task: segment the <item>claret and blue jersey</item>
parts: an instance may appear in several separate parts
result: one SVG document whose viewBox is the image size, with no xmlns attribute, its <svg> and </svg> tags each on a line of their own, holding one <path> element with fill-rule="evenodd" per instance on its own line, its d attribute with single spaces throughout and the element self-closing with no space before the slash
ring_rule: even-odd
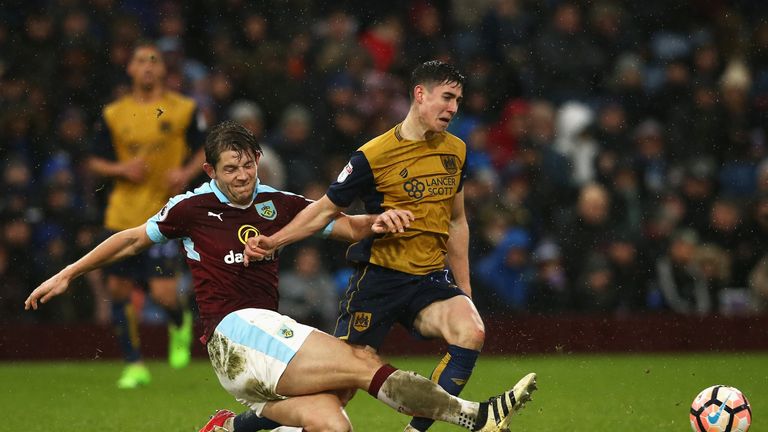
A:
<svg viewBox="0 0 768 432">
<path fill-rule="evenodd" d="M 268 186 L 258 185 L 255 191 L 252 203 L 246 206 L 238 206 L 230 202 L 213 180 L 192 191 L 174 197 L 155 215 L 147 221 L 147 233 L 153 241 L 159 243 L 178 238 L 182 239 L 186 260 L 193 275 L 195 295 L 205 329 L 203 340 L 212 332 L 219 320 L 232 311 L 247 308 L 278 309 L 278 270 L 279 256 L 273 256 L 245 267 L 243 263 L 243 248 L 248 238 L 261 234 L 272 235 L 286 225 L 304 208 L 311 202 L 302 196 L 276 190 Z"/>
</svg>

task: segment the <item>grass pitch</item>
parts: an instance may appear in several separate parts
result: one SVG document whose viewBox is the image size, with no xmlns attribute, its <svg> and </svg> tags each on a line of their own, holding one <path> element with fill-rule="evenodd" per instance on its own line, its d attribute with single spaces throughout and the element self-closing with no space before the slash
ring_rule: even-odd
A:
<svg viewBox="0 0 768 432">
<path fill-rule="evenodd" d="M 741 389 L 750 400 L 753 412 L 753 431 L 763 430 L 768 403 L 768 353 L 750 354 L 609 355 L 577 355 L 510 357 L 482 357 L 462 397 L 479 400 L 501 392 L 530 370 L 538 373 L 539 390 L 534 395 L 534 399 L 512 423 L 512 431 L 689 431 L 688 412 L 691 401 L 700 390 L 714 384 L 728 384 Z M 228 408 L 238 412 L 243 408 L 221 388 L 209 364 L 201 359 L 182 371 L 171 370 L 166 364 L 155 362 L 149 364 L 153 374 L 153 383 L 148 387 L 132 391 L 118 391 L 114 384 L 122 367 L 120 363 L 96 360 L 90 362 L 24 363 L 0 363 L 0 405 L 4 414 L 0 430 L 33 432 L 68 431 L 164 431 L 196 432 L 216 408 Z M 356 431 L 401 431 L 408 419 L 378 403 L 364 392 L 359 392 L 347 409 Z M 391 358 L 396 366 L 428 375 L 440 357 L 429 358 Z M 429 429 L 436 431 L 458 431 L 464 429 L 442 424 Z"/>
</svg>

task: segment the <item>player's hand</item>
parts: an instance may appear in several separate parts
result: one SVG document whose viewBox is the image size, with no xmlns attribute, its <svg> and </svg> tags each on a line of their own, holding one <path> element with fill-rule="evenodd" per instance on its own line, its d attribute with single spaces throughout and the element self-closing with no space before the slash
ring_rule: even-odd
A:
<svg viewBox="0 0 768 432">
<path fill-rule="evenodd" d="M 410 223 L 414 220 L 414 216 L 412 212 L 407 210 L 390 209 L 378 215 L 377 216 L 371 228 L 374 233 L 378 234 L 403 232 L 410 227 Z"/>
<path fill-rule="evenodd" d="M 38 305 L 38 301 L 41 303 L 46 303 L 51 298 L 63 293 L 67 290 L 69 283 L 69 279 L 62 275 L 62 273 L 58 273 L 44 282 L 33 291 L 24 302 L 25 310 L 33 309 L 37 311 Z"/>
<path fill-rule="evenodd" d="M 125 162 L 121 164 L 121 176 L 125 179 L 133 183 L 141 183 L 145 179 L 147 172 L 147 167 L 145 161 L 141 158 L 136 158 L 129 161 Z"/>
<path fill-rule="evenodd" d="M 248 239 L 245 244 L 244 253 L 244 266 L 248 267 L 250 261 L 260 261 L 274 252 L 274 243 L 269 236 L 258 235 Z"/>
</svg>

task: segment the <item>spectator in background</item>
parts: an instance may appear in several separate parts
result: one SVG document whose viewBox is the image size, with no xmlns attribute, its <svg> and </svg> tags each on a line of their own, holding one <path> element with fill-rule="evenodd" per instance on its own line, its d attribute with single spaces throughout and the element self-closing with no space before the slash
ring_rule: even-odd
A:
<svg viewBox="0 0 768 432">
<path fill-rule="evenodd" d="M 531 284 L 528 307 L 532 312 L 549 313 L 556 313 L 568 311 L 572 308 L 573 297 L 562 262 L 562 258 L 559 246 L 551 240 L 545 240 L 538 245 L 532 254 L 536 268 L 534 278 Z"/>
<path fill-rule="evenodd" d="M 326 270 L 322 262 L 320 249 L 316 246 L 311 244 L 304 244 L 296 253 L 293 266 L 287 271 L 281 272 L 280 279 L 280 311 L 290 311 L 292 317 L 300 322 L 327 332 L 332 332 L 335 324 L 339 299 L 336 294 L 333 278 Z"/>
<path fill-rule="evenodd" d="M 536 222 L 537 227 L 551 233 L 554 228 L 555 216 L 563 202 L 567 202 L 573 192 L 571 167 L 567 158 L 554 149 L 555 141 L 555 112 L 554 107 L 550 102 L 542 100 L 533 100 L 530 105 L 527 128 L 528 132 L 521 144 L 519 156 L 517 160 L 524 168 L 530 182 L 531 205 L 538 218 Z"/>
<path fill-rule="evenodd" d="M 587 259 L 591 254 L 602 250 L 606 239 L 605 234 L 612 231 L 613 227 L 610 212 L 610 197 L 606 189 L 598 184 L 592 183 L 583 187 L 580 191 L 578 200 L 568 219 L 561 227 L 558 236 L 565 259 L 566 273 L 570 281 L 577 281 L 582 272 Z"/>
<path fill-rule="evenodd" d="M 697 247 L 694 258 L 695 266 L 699 270 L 701 277 L 706 285 L 712 307 L 712 311 L 721 313 L 728 312 L 721 301 L 721 295 L 725 289 L 730 288 L 731 274 L 731 258 L 726 250 L 716 245 L 705 243 Z"/>
<path fill-rule="evenodd" d="M 610 263 L 602 253 L 594 252 L 584 261 L 584 267 L 581 273 L 576 280 L 573 290 L 573 294 L 575 301 L 575 309 L 581 312 L 596 313 L 610 313 L 616 310 L 619 304 L 619 291 L 615 283 L 615 276 L 612 271 Z"/>
<path fill-rule="evenodd" d="M 532 59 L 535 63 L 536 94 L 561 103 L 571 99 L 585 100 L 594 91 L 601 79 L 606 63 L 605 55 L 593 40 L 583 31 L 582 14 L 578 5 L 574 2 L 564 1 L 555 6 L 548 25 L 535 40 Z"/>
<path fill-rule="evenodd" d="M 329 75 L 341 73 L 346 67 L 346 63 L 354 54 L 354 49 L 358 44 L 355 35 L 358 25 L 353 15 L 342 9 L 334 9 L 316 25 L 314 30 L 318 38 L 313 48 L 314 68 L 320 75 Z"/>
<path fill-rule="evenodd" d="M 606 86 L 610 89 L 610 94 L 618 99 L 626 111 L 629 124 L 634 125 L 651 113 L 649 98 L 644 87 L 644 69 L 645 65 L 641 56 L 632 51 L 627 51 L 617 58 L 614 64 L 612 74 Z"/>
<path fill-rule="evenodd" d="M 571 167 L 572 178 L 571 183 L 578 186 L 582 186 L 595 180 L 595 160 L 599 151 L 599 145 L 591 134 L 591 126 L 595 115 L 590 108 L 584 104 L 577 102 L 569 102 L 562 105 L 556 115 L 555 150 L 567 158 Z"/>
<path fill-rule="evenodd" d="M 489 255 L 477 263 L 475 273 L 477 278 L 485 288 L 486 302 L 489 309 L 506 313 L 525 310 L 529 301 L 530 289 L 534 275 L 534 269 L 530 261 L 530 252 L 531 240 L 530 235 L 525 229 L 513 228 L 507 232 L 502 240 Z"/>
<path fill-rule="evenodd" d="M 292 105 L 283 112 L 279 130 L 275 136 L 267 140 L 273 144 L 280 158 L 284 161 L 286 165 L 291 167 L 291 175 L 286 178 L 286 190 L 301 190 L 304 185 L 319 177 L 322 169 L 318 161 L 322 159 L 323 149 L 311 140 L 312 120 L 310 113 L 306 107 L 299 105 Z"/>
<path fill-rule="evenodd" d="M 490 127 L 488 135 L 488 150 L 491 155 L 493 164 L 497 170 L 501 170 L 518 155 L 519 147 L 527 133 L 527 117 L 529 109 L 529 105 L 527 101 L 520 99 L 516 99 L 507 103 L 501 115 L 496 123 Z"/>
<path fill-rule="evenodd" d="M 722 258 L 727 261 L 731 277 L 723 282 L 727 284 L 740 287 L 747 286 L 748 275 L 754 262 L 749 245 L 748 233 L 744 229 L 742 209 L 738 202 L 723 198 L 719 198 L 714 201 L 711 208 L 708 228 L 701 233 L 705 242 L 714 244 L 727 252 L 722 253 Z"/>
<path fill-rule="evenodd" d="M 284 164 L 280 156 L 269 144 L 264 141 L 264 122 L 262 110 L 256 103 L 246 100 L 240 100 L 233 103 L 230 107 L 228 113 L 229 119 L 237 122 L 250 131 L 260 143 L 262 154 L 260 160 L 259 182 L 268 185 L 280 190 L 285 188 L 286 180 L 286 176 Z"/>
<path fill-rule="evenodd" d="M 759 125 L 753 111 L 749 108 L 749 93 L 752 83 L 749 71 L 744 63 L 740 61 L 731 61 L 720 80 L 721 105 L 723 109 L 721 115 L 723 119 L 722 137 L 723 141 L 717 146 L 720 151 L 718 158 L 722 166 L 720 173 L 721 193 L 737 198 L 746 198 L 755 191 L 755 162 L 766 155 L 765 141 L 765 130 L 763 126 Z"/>
<path fill-rule="evenodd" d="M 715 167 L 711 160 L 702 157 L 689 160 L 683 169 L 682 176 L 683 176 L 680 187 L 680 197 L 684 201 L 685 213 L 683 220 L 681 221 L 682 225 L 695 229 L 698 232 L 705 232 L 710 223 L 710 210 L 717 193 L 715 174 Z"/>
<path fill-rule="evenodd" d="M 359 37 L 359 43 L 364 48 L 367 55 L 371 58 L 375 71 L 380 72 L 386 72 L 392 69 L 397 61 L 401 61 L 399 54 L 404 38 L 404 30 L 401 18 L 396 14 L 390 14 L 377 20 L 369 27 L 362 32 Z"/>
<path fill-rule="evenodd" d="M 2 236 L 0 240 L 0 278 L 2 282 L 0 286 L 0 307 L 2 307 L 1 320 L 13 320 L 19 317 L 20 311 L 18 305 L 30 285 L 36 282 L 35 276 L 34 255 L 35 251 L 33 245 L 32 228 L 22 215 L 8 215 L 2 219 Z"/>
<path fill-rule="evenodd" d="M 651 119 L 646 119 L 636 127 L 633 133 L 633 137 L 635 144 L 635 159 L 642 188 L 644 194 L 653 195 L 657 195 L 668 188 L 668 181 L 667 177 L 669 165 L 666 153 L 666 144 L 662 126 L 658 121 Z"/>
<path fill-rule="evenodd" d="M 680 229 L 671 238 L 667 253 L 659 258 L 656 262 L 655 284 L 663 299 L 664 306 L 671 311 L 681 314 L 705 314 L 711 311 L 713 307 L 707 283 L 703 278 L 697 266 L 694 258 L 699 242 L 699 235 L 691 229 Z"/>
<path fill-rule="evenodd" d="M 764 313 L 768 308 L 768 255 L 761 258 L 750 274 L 748 287 L 750 291 L 752 303 L 752 310 L 756 313 Z"/>
<path fill-rule="evenodd" d="M 618 229 L 611 233 L 606 249 L 605 254 L 612 277 L 612 282 L 615 287 L 616 292 L 613 306 L 624 313 L 628 313 L 645 310 L 647 306 L 648 284 L 649 275 L 647 269 L 649 264 L 637 236 L 628 230 Z"/>
</svg>

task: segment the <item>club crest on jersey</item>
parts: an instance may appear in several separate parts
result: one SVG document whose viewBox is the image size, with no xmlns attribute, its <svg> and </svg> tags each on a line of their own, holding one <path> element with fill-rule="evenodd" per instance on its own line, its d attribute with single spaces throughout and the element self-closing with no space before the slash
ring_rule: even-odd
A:
<svg viewBox="0 0 768 432">
<path fill-rule="evenodd" d="M 369 312 L 355 312 L 353 319 L 353 327 L 357 332 L 362 332 L 368 329 L 371 323 L 372 314 Z"/>
<path fill-rule="evenodd" d="M 158 212 L 157 217 L 158 221 L 164 221 L 168 215 L 168 206 L 167 204 Z"/>
<path fill-rule="evenodd" d="M 271 199 L 269 201 L 258 203 L 254 205 L 259 215 L 264 218 L 268 220 L 274 220 L 277 215 L 277 211 L 275 206 Z"/>
<path fill-rule="evenodd" d="M 293 337 L 294 333 L 294 331 L 285 325 L 282 325 L 280 329 L 279 330 L 279 334 L 284 338 L 289 338 Z"/>
<path fill-rule="evenodd" d="M 251 238 L 256 237 L 260 235 L 260 233 L 258 229 L 251 225 L 243 225 L 238 229 L 238 233 L 237 233 L 239 241 L 243 244 L 246 244 L 247 240 Z"/>
<path fill-rule="evenodd" d="M 443 166 L 449 174 L 454 174 L 458 171 L 458 167 L 457 158 L 452 155 L 442 155 L 441 160 Z"/>
<path fill-rule="evenodd" d="M 353 167 L 350 161 L 345 167 L 344 167 L 340 173 L 337 178 L 337 182 L 340 183 L 344 182 L 349 175 L 353 172 Z"/>
</svg>

